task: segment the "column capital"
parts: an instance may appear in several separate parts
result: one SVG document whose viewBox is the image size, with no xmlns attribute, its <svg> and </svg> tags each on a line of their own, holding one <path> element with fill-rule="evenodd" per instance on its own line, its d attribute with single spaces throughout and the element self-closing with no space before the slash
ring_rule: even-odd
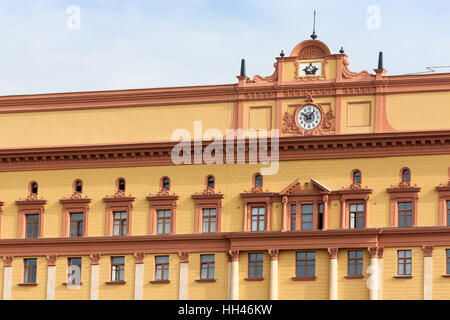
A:
<svg viewBox="0 0 450 320">
<path fill-rule="evenodd" d="M 424 252 L 424 257 L 433 257 L 433 252 L 434 246 L 424 246 L 422 247 Z"/>
<path fill-rule="evenodd" d="M 278 261 L 279 257 L 279 250 L 277 249 L 269 249 L 268 252 L 271 259 L 271 261 Z"/>
<path fill-rule="evenodd" d="M 239 250 L 229 250 L 227 253 L 228 262 L 234 262 L 239 261 Z"/>
<path fill-rule="evenodd" d="M 383 259 L 384 255 L 384 247 L 379 247 L 378 250 L 378 254 L 377 252 L 378 259 Z"/>
<path fill-rule="evenodd" d="M 338 248 L 328 248 L 329 256 L 330 254 L 330 259 L 337 259 L 338 252 Z"/>
<path fill-rule="evenodd" d="M 5 267 L 12 267 L 12 263 L 14 258 L 13 256 L 3 256 L 4 266 Z"/>
<path fill-rule="evenodd" d="M 180 259 L 180 263 L 189 263 L 189 252 L 179 252 L 178 255 Z"/>
<path fill-rule="evenodd" d="M 46 258 L 47 258 L 48 266 L 56 266 L 57 255 L 47 255 Z"/>
<path fill-rule="evenodd" d="M 380 248 L 376 247 L 369 247 L 368 250 L 369 254 L 371 259 L 378 258 L 379 256 L 379 252 Z"/>
<path fill-rule="evenodd" d="M 91 265 L 99 265 L 100 257 L 101 259 L 101 254 L 97 253 L 91 253 L 90 256 L 91 261 Z"/>
<path fill-rule="evenodd" d="M 145 253 L 143 252 L 136 252 L 135 254 L 134 252 L 135 264 L 144 264 Z"/>
</svg>

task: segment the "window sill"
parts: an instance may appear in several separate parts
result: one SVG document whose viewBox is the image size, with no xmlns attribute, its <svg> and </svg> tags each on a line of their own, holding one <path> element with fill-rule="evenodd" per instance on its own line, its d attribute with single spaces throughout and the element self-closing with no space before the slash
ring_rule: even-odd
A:
<svg viewBox="0 0 450 320">
<path fill-rule="evenodd" d="M 61 285 L 65 286 L 81 286 L 82 284 L 82 282 L 73 284 L 71 283 L 72 284 L 64 283 Z"/>
<path fill-rule="evenodd" d="M 18 286 L 23 287 L 36 287 L 39 285 L 36 283 L 21 283 L 19 284 L 18 285 Z"/>
<path fill-rule="evenodd" d="M 398 275 L 393 277 L 395 278 L 393 279 L 411 279 L 414 277 L 411 275 Z"/>
<path fill-rule="evenodd" d="M 295 281 L 316 281 L 317 279 L 317 277 L 292 277 L 292 280 Z"/>
<path fill-rule="evenodd" d="M 150 281 L 151 284 L 168 284 L 171 282 L 168 280 L 158 280 L 154 281 Z"/>
<path fill-rule="evenodd" d="M 125 285 L 126 283 L 126 281 L 110 281 L 112 282 L 107 282 L 104 284 L 109 285 Z"/>
<path fill-rule="evenodd" d="M 198 283 L 213 283 L 217 281 L 216 279 L 205 280 L 199 279 L 201 280 L 194 280 Z"/>
<path fill-rule="evenodd" d="M 441 276 L 444 278 L 450 278 L 450 274 L 446 274 Z"/>
<path fill-rule="evenodd" d="M 264 278 L 245 278 L 244 280 L 246 281 L 253 282 L 264 281 Z"/>
<path fill-rule="evenodd" d="M 354 280 L 363 279 L 366 277 L 364 276 L 345 276 L 345 279 L 350 280 Z"/>
</svg>

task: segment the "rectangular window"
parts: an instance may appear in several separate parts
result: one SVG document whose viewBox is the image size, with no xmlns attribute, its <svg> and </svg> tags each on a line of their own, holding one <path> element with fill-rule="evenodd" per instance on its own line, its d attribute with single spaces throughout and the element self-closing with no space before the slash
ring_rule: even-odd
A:
<svg viewBox="0 0 450 320">
<path fill-rule="evenodd" d="M 253 207 L 251 213 L 251 231 L 256 232 L 265 230 L 265 207 Z"/>
<path fill-rule="evenodd" d="M 84 218 L 84 214 L 82 213 L 73 213 L 71 214 L 70 215 L 70 236 L 73 237 L 82 237 L 83 235 Z"/>
<path fill-rule="evenodd" d="M 24 259 L 24 283 L 28 283 L 32 284 L 36 283 L 37 265 L 37 259 Z"/>
<path fill-rule="evenodd" d="M 296 229 L 296 208 L 297 206 L 295 204 L 291 206 L 291 231 L 295 231 Z"/>
<path fill-rule="evenodd" d="M 358 250 L 360 251 L 348 251 L 348 276 L 363 276 L 363 251 Z"/>
<path fill-rule="evenodd" d="M 398 275 L 401 276 L 410 276 L 412 271 L 412 251 L 410 250 L 400 250 L 402 251 L 398 251 Z"/>
<path fill-rule="evenodd" d="M 450 251 L 448 248 L 446 251 L 446 274 L 449 275 L 450 275 Z"/>
<path fill-rule="evenodd" d="M 263 277 L 263 254 L 261 253 L 256 253 L 258 254 L 253 253 L 249 253 L 249 257 L 248 266 L 249 270 L 248 271 L 248 278 L 251 279 L 262 279 Z"/>
<path fill-rule="evenodd" d="M 216 232 L 216 209 L 203 209 L 203 219 L 202 223 L 203 233 L 212 233 Z"/>
<path fill-rule="evenodd" d="M 323 203 L 319 203 L 318 212 L 318 230 L 323 230 L 323 221 L 324 209 L 324 205 Z"/>
<path fill-rule="evenodd" d="M 313 230 L 313 214 L 314 206 L 311 204 L 307 204 L 309 205 L 302 205 L 302 230 Z"/>
<path fill-rule="evenodd" d="M 364 228 L 364 204 L 351 204 L 350 206 L 350 210 L 349 214 L 350 218 L 350 229 L 360 229 Z"/>
<path fill-rule="evenodd" d="M 39 214 L 28 214 L 30 215 L 26 215 L 26 238 L 38 238 L 39 230 Z"/>
<path fill-rule="evenodd" d="M 123 257 L 111 257 L 111 281 L 114 282 L 123 282 L 124 280 L 125 262 L 125 258 Z"/>
<path fill-rule="evenodd" d="M 214 280 L 215 259 L 215 255 L 201 255 L 201 280 Z"/>
<path fill-rule="evenodd" d="M 445 202 L 447 203 L 447 226 L 450 226 L 450 201 Z"/>
<path fill-rule="evenodd" d="M 114 212 L 113 215 L 113 235 L 116 236 L 126 236 L 127 234 L 127 212 Z"/>
<path fill-rule="evenodd" d="M 411 227 L 412 225 L 412 215 L 413 203 L 411 202 L 405 202 L 407 203 L 400 202 L 402 203 L 398 203 L 398 227 L 404 228 Z"/>
<path fill-rule="evenodd" d="M 67 283 L 70 284 L 80 284 L 81 282 L 81 274 L 82 258 L 69 258 L 68 261 L 68 279 Z"/>
<path fill-rule="evenodd" d="M 298 252 L 296 255 L 296 277 L 315 277 L 315 256 L 316 258 L 315 252 Z"/>
<path fill-rule="evenodd" d="M 171 232 L 171 210 L 158 210 L 157 213 L 157 233 L 160 234 L 170 234 Z"/>
<path fill-rule="evenodd" d="M 169 279 L 169 256 L 158 256 L 160 257 L 155 257 L 155 280 L 158 281 L 168 281 Z"/>
</svg>

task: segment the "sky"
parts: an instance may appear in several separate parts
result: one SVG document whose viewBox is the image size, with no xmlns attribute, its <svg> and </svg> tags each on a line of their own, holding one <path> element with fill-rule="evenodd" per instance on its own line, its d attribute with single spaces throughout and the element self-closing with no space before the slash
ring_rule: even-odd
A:
<svg viewBox="0 0 450 320">
<path fill-rule="evenodd" d="M 0 96 L 9 95 L 185 86 L 230 84 L 236 83 L 242 57 L 247 60 L 247 75 L 251 78 L 255 75 L 268 76 L 273 73 L 275 59 L 283 49 L 288 56 L 297 44 L 311 36 L 313 21 L 313 11 L 317 10 L 317 38 L 327 44 L 334 54 L 343 46 L 349 58 L 351 71 L 372 70 L 377 67 L 378 51 L 384 51 L 384 66 L 389 75 L 422 72 L 428 66 L 450 66 L 450 1 L 446 0 L 369 0 L 317 0 L 313 1 L 293 0 L 54 0 L 0 0 Z"/>
</svg>

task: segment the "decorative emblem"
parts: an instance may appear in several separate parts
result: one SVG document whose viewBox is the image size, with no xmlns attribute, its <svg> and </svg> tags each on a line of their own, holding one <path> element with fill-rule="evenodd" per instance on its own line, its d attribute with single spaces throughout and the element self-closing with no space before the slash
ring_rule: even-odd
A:
<svg viewBox="0 0 450 320">
<path fill-rule="evenodd" d="M 319 67 L 316 67 L 318 66 L 312 64 L 311 62 L 307 67 L 302 70 L 305 74 L 306 75 L 316 75 L 317 71 L 319 71 Z"/>
<path fill-rule="evenodd" d="M 287 134 L 299 136 L 310 136 L 329 135 L 334 134 L 335 128 L 335 117 L 331 109 L 326 114 L 321 106 L 322 105 L 309 103 L 308 104 L 302 105 L 297 108 L 294 114 L 287 112 L 285 114 L 282 130 L 283 134 Z"/>
</svg>

